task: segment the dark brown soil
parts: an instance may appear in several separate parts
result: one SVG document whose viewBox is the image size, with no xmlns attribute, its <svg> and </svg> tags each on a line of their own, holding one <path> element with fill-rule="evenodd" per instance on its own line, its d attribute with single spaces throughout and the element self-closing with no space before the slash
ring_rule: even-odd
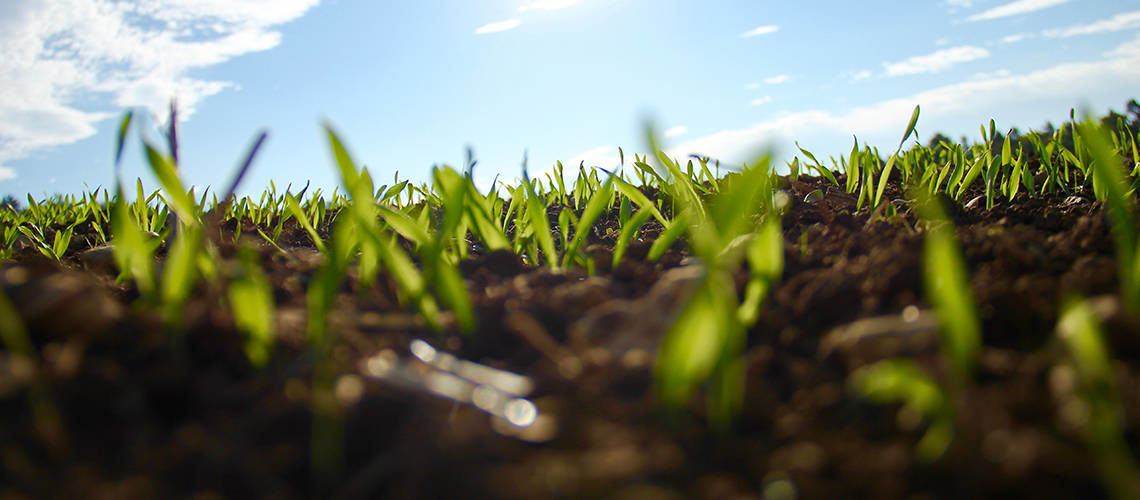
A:
<svg viewBox="0 0 1140 500">
<path fill-rule="evenodd" d="M 693 279 L 693 260 L 672 249 L 656 264 L 643 260 L 660 226 L 650 222 L 619 268 L 607 265 L 617 226 L 616 208 L 595 229 L 588 252 L 599 259 L 597 272 L 539 270 L 504 252 L 474 256 L 460 266 L 478 310 L 478 332 L 436 334 L 400 302 L 387 275 L 365 290 L 347 278 L 329 321 L 335 396 L 313 388 L 314 358 L 307 346 L 305 289 L 321 259 L 295 224 L 286 224 L 281 243 L 288 256 L 266 246 L 259 255 L 276 294 L 278 344 L 267 368 L 249 367 L 220 287 L 203 285 L 185 309 L 182 329 L 167 330 L 155 312 L 131 304 L 137 293 L 121 286 L 91 258 L 78 258 L 87 241 L 79 234 L 63 266 L 26 251 L 0 269 L 0 281 L 22 316 L 43 359 L 38 371 L 0 357 L 0 496 L 15 498 L 292 498 L 336 496 L 350 498 L 792 498 L 976 498 L 1099 498 L 1107 495 L 1079 427 L 1063 410 L 1071 395 L 1059 365 L 1066 359 L 1054 332 L 1060 301 L 1071 294 L 1099 298 L 1124 411 L 1125 441 L 1140 457 L 1140 321 L 1121 311 L 1112 241 L 1101 207 L 1087 193 L 1032 199 L 1023 196 L 987 211 L 973 203 L 953 212 L 985 331 L 978 375 L 955 399 L 956 433 L 948 452 L 929 464 L 916 458 L 915 446 L 927 424 L 895 406 L 871 403 L 848 388 L 847 376 L 859 367 L 886 357 L 910 357 L 943 383 L 946 372 L 930 322 L 902 320 L 909 305 L 928 318 L 921 278 L 923 231 L 901 200 L 897 217 L 881 218 L 855 209 L 855 198 L 819 179 L 801 177 L 784 185 L 792 203 L 783 220 L 786 268 L 748 336 L 746 406 L 730 431 L 711 431 L 700 394 L 684 412 L 664 413 L 656 403 L 652 373 L 654 351 Z M 523 431 L 476 409 L 378 374 L 377 363 L 412 362 L 408 344 L 418 338 L 458 357 L 529 376 L 540 420 Z M 344 439 L 342 466 L 322 475 L 310 466 L 313 407 L 332 407 Z M 57 425 L 33 415 L 34 401 L 49 401 L 58 409 Z M 820 202 L 803 201 L 816 188 L 825 192 Z M 222 257 L 232 259 L 235 249 L 223 245 Z"/>
</svg>

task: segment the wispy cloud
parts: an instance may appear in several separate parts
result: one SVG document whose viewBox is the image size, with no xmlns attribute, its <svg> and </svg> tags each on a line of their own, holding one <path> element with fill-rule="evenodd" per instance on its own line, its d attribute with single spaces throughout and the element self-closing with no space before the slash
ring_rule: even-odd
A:
<svg viewBox="0 0 1140 500">
<path fill-rule="evenodd" d="M 1107 52 L 1105 55 L 1110 58 L 1131 59 L 1140 60 L 1140 34 L 1138 34 L 1130 41 L 1122 44 Z"/>
<path fill-rule="evenodd" d="M 955 14 L 963 9 L 969 9 L 973 7 L 973 0 L 945 0 L 939 3 L 949 14 Z"/>
<path fill-rule="evenodd" d="M 999 41 L 1003 44 L 1007 44 L 1016 43 L 1033 37 L 1033 34 L 1022 33 L 1018 33 L 1005 36 Z"/>
<path fill-rule="evenodd" d="M 675 126 L 668 129 L 663 132 L 664 137 L 669 138 L 680 136 L 686 134 L 688 131 L 687 127 L 683 126 Z"/>
<path fill-rule="evenodd" d="M 1076 25 L 1061 29 L 1050 29 L 1042 32 L 1042 36 L 1050 38 L 1064 38 L 1081 35 L 1086 35 L 1140 28 L 1140 11 L 1134 11 L 1117 14 L 1111 18 L 1097 21 L 1092 23 L 1080 25 Z"/>
<path fill-rule="evenodd" d="M 153 0 L 146 2 L 92 2 L 88 0 L 25 0 L 3 4 L 0 20 L 0 106 L 0 179 L 15 177 L 19 173 L 3 164 L 23 158 L 38 150 L 69 144 L 96 134 L 96 124 L 116 114 L 108 110 L 124 107 L 146 107 L 162 121 L 171 98 L 178 98 L 181 120 L 190 118 L 201 100 L 237 85 L 233 82 L 188 76 L 193 72 L 249 53 L 267 50 L 280 44 L 282 35 L 273 28 L 299 17 L 318 4 L 319 0 L 276 0 L 271 10 L 258 0 Z"/>
<path fill-rule="evenodd" d="M 532 0 L 519 7 L 517 11 L 522 12 L 530 10 L 556 10 L 570 7 L 577 4 L 578 0 Z"/>
<path fill-rule="evenodd" d="M 616 146 L 608 145 L 596 147 L 571 155 L 571 161 L 565 165 L 568 167 L 564 170 L 564 175 L 572 175 L 570 171 L 572 167 L 576 167 L 583 164 L 588 168 L 594 166 L 599 166 L 605 168 L 611 168 L 620 164 L 620 156 Z"/>
<path fill-rule="evenodd" d="M 777 75 L 763 79 L 763 83 L 771 85 L 780 84 L 786 82 L 790 80 L 790 76 L 785 74 Z"/>
<path fill-rule="evenodd" d="M 996 78 L 1003 78 L 1011 76 L 1013 73 L 1006 69 L 1000 69 L 993 72 L 979 72 L 974 74 L 971 78 L 975 80 L 986 80 Z"/>
<path fill-rule="evenodd" d="M 851 81 L 858 81 L 867 79 L 871 78 L 872 74 L 871 70 L 862 70 L 855 72 L 849 73 L 848 75 Z"/>
<path fill-rule="evenodd" d="M 769 96 L 764 96 L 759 98 L 753 99 L 751 102 L 752 105 L 757 106 L 767 104 L 772 102 L 772 98 Z"/>
<path fill-rule="evenodd" d="M 981 80 L 967 80 L 900 98 L 882 101 L 871 105 L 838 112 L 811 110 L 790 113 L 743 128 L 725 130 L 691 139 L 667 150 L 670 156 L 681 157 L 695 153 L 719 158 L 725 162 L 744 161 L 751 157 L 759 144 L 777 145 L 781 150 L 789 150 L 793 139 L 803 141 L 830 138 L 838 144 L 856 134 L 863 142 L 878 136 L 897 138 L 916 103 L 922 106 L 923 124 L 952 116 L 983 120 L 1001 107 L 1051 101 L 1071 104 L 1073 96 L 1103 95 L 1106 91 L 1123 92 L 1128 86 L 1120 83 L 1140 80 L 1140 35 L 1105 54 L 1107 58 L 1101 60 L 1061 64 L 1025 74 L 1011 75 L 995 74 Z"/>
<path fill-rule="evenodd" d="M 513 18 L 504 21 L 494 22 L 483 25 L 477 28 L 474 33 L 478 35 L 496 33 L 514 29 L 521 25 L 521 20 L 517 18 Z"/>
<path fill-rule="evenodd" d="M 904 61 L 883 64 L 886 72 L 886 76 L 891 77 L 925 73 L 934 73 L 943 71 L 957 64 L 989 57 L 990 53 L 987 49 L 971 46 L 961 46 L 942 50 L 927 55 L 911 57 Z"/>
<path fill-rule="evenodd" d="M 746 83 L 745 88 L 748 89 L 752 90 L 760 88 L 760 84 L 756 82 L 751 82 L 747 84 Z"/>
<path fill-rule="evenodd" d="M 978 21 L 989 20 L 1023 14 L 1040 10 L 1067 3 L 1070 0 L 1019 0 L 998 6 L 968 17 L 968 21 Z"/>
<path fill-rule="evenodd" d="M 773 33 L 779 30 L 779 26 L 775 25 L 762 25 L 764 26 L 759 26 L 753 29 L 740 34 L 740 38 L 749 38 Z"/>
</svg>

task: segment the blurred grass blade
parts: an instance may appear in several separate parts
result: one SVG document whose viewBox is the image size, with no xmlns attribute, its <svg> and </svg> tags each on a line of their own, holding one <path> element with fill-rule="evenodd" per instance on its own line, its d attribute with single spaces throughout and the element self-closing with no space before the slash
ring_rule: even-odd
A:
<svg viewBox="0 0 1140 500">
<path fill-rule="evenodd" d="M 255 253 L 245 247 L 239 251 L 240 259 L 239 277 L 231 282 L 228 289 L 228 296 L 233 313 L 235 326 L 245 338 L 245 351 L 251 364 L 256 367 L 264 367 L 268 361 L 273 348 L 275 310 L 272 289 L 266 277 L 257 264 Z"/>
<path fill-rule="evenodd" d="M 147 160 L 153 172 L 165 191 L 171 206 L 182 223 L 188 225 L 194 225 L 198 224 L 194 200 L 190 197 L 179 178 L 172 158 L 161 153 L 144 140 L 143 144 Z"/>
<path fill-rule="evenodd" d="M 121 159 L 125 144 L 125 139 L 134 115 L 133 110 L 128 109 L 123 115 L 120 121 L 116 137 L 116 142 L 115 146 L 116 150 L 115 157 L 115 166 L 117 170 L 121 162 Z"/>
<path fill-rule="evenodd" d="M 740 323 L 748 328 L 758 320 L 762 303 L 776 281 L 780 279 L 784 266 L 784 250 L 782 229 L 779 220 L 773 217 L 765 221 L 758 232 L 754 234 L 748 248 L 747 260 L 749 265 L 750 277 L 746 286 L 744 299 L 737 312 Z"/>
<path fill-rule="evenodd" d="M 268 133 L 265 131 L 261 131 L 245 157 L 245 159 L 231 181 L 229 186 L 223 199 L 223 204 L 228 204 L 235 195 L 237 188 L 247 173 L 256 155 L 267 138 Z"/>
<path fill-rule="evenodd" d="M 1138 239 L 1133 196 L 1126 191 L 1127 183 L 1125 174 L 1121 167 L 1123 160 L 1117 156 L 1100 128 L 1092 120 L 1087 120 L 1078 127 L 1078 134 L 1088 146 L 1092 155 L 1091 173 L 1097 198 L 1105 203 L 1107 214 L 1116 248 L 1122 300 L 1127 308 L 1134 312 L 1140 311 L 1140 262 L 1137 258 Z"/>
<path fill-rule="evenodd" d="M 687 231 L 689 212 L 683 212 L 673 219 L 665 229 L 654 241 L 647 255 L 646 259 L 652 262 L 657 261 L 672 244 Z"/>
<path fill-rule="evenodd" d="M 914 190 L 922 215 L 928 224 L 923 251 L 923 276 L 928 300 L 936 308 L 941 325 L 942 343 L 944 351 L 955 370 L 955 377 L 960 382 L 966 382 L 972 377 L 974 365 L 981 348 L 980 322 L 970 290 L 968 272 L 953 230 L 953 225 L 947 218 L 937 199 L 924 199 L 922 190 L 918 189 Z"/>
<path fill-rule="evenodd" d="M 910 360 L 902 359 L 891 359 L 858 369 L 850 378 L 851 385 L 865 397 L 880 404 L 903 403 L 905 410 L 926 417 L 931 423 L 917 445 L 918 456 L 923 462 L 930 463 L 942 456 L 948 448 L 953 437 L 953 411 L 944 392 L 935 381 Z"/>
<path fill-rule="evenodd" d="M 411 242 L 417 247 L 428 243 L 431 239 L 426 229 L 422 227 L 413 219 L 403 212 L 391 209 L 382 205 L 377 205 L 376 207 L 380 215 L 386 223 Z"/>
<path fill-rule="evenodd" d="M 186 226 L 178 234 L 165 260 L 161 284 L 161 297 L 166 313 L 167 322 L 172 326 L 180 321 L 182 309 L 198 279 L 197 267 L 198 253 L 202 247 L 201 228 L 196 226 Z"/>
<path fill-rule="evenodd" d="M 1121 425 L 1125 416 L 1117 390 L 1102 328 L 1088 303 L 1080 300 L 1071 300 L 1065 305 L 1057 327 L 1057 334 L 1065 345 L 1079 379 L 1076 396 L 1084 407 L 1083 430 L 1085 440 L 1092 452 L 1109 493 L 1115 498 L 1122 499 L 1140 498 L 1140 473 L 1127 443 L 1123 437 Z"/>
</svg>

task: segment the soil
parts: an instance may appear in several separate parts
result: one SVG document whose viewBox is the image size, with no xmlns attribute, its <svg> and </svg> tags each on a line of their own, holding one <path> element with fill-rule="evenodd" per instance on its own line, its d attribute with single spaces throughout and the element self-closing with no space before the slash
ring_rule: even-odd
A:
<svg viewBox="0 0 1140 500">
<path fill-rule="evenodd" d="M 184 309 L 181 328 L 167 329 L 157 312 L 134 304 L 138 291 L 116 283 L 103 255 L 89 249 L 92 236 L 79 230 L 63 264 L 26 249 L 0 268 L 0 282 L 22 317 L 43 360 L 36 366 L 0 352 L 0 498 L 293 498 L 316 497 L 369 498 L 1095 498 L 1108 496 L 1072 410 L 1072 380 L 1054 330 L 1061 300 L 1071 295 L 1093 297 L 1105 328 L 1122 405 L 1124 438 L 1134 456 L 1140 456 L 1140 323 L 1120 307 L 1113 245 L 1102 208 L 1088 192 L 1017 198 L 986 210 L 983 203 L 964 203 L 952 212 L 982 321 L 984 344 L 975 381 L 955 394 L 956 432 L 946 453 L 930 462 L 915 453 L 928 423 L 894 404 L 871 403 L 848 387 L 851 372 L 881 358 L 908 357 L 943 384 L 949 382 L 921 282 L 923 229 L 900 199 L 893 217 L 855 210 L 855 198 L 817 177 L 783 181 L 791 203 L 783 219 L 786 266 L 747 337 L 745 406 L 730 429 L 713 430 L 700 394 L 683 411 L 663 412 L 652 384 L 655 348 L 701 270 L 679 242 L 656 263 L 644 259 L 661 227 L 651 220 L 618 268 L 607 265 L 618 225 L 616 208 L 599 221 L 588 241 L 597 271 L 536 269 L 508 251 L 474 254 L 460 265 L 477 309 L 478 330 L 465 336 L 448 320 L 443 334 L 431 330 L 399 298 L 388 275 L 361 289 L 353 275 L 345 280 L 327 324 L 336 338 L 323 363 L 306 346 L 306 287 L 321 260 L 304 231 L 289 222 L 279 244 L 288 254 L 252 240 L 275 292 L 277 344 L 267 367 L 250 367 L 221 289 L 203 284 Z M 533 425 L 521 429 L 471 404 L 435 395 L 425 382 L 447 379 L 415 358 L 409 347 L 418 339 L 458 358 L 526 376 L 533 386 L 526 396 L 539 412 Z M 318 469 L 310 461 L 314 425 L 342 436 L 324 457 L 341 457 Z M 236 256 L 232 243 L 221 245 L 222 264 Z M 312 381 L 328 379 L 335 391 L 323 390 Z M 888 198 L 903 198 L 891 185 Z"/>
</svg>

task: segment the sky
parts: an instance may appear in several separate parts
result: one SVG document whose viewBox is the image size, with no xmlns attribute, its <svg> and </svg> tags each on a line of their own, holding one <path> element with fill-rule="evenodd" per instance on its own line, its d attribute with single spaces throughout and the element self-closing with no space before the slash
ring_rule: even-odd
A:
<svg viewBox="0 0 1140 500">
<path fill-rule="evenodd" d="M 774 148 L 779 163 L 793 158 L 796 141 L 822 159 L 850 151 L 853 138 L 886 151 L 897 145 L 915 105 L 922 106 L 917 137 L 924 141 L 936 132 L 979 140 L 979 125 L 995 118 L 999 129 L 1036 128 L 1065 120 L 1073 107 L 1101 115 L 1140 95 L 1140 0 L 930 0 L 926 1 L 608 0 L 2 0 L 0 12 L 0 195 L 43 197 L 114 186 L 114 145 L 119 116 L 129 108 L 145 119 L 129 135 L 121 176 L 157 188 L 142 159 L 140 133 L 158 141 L 173 98 L 179 107 L 181 175 L 188 184 L 223 189 L 259 130 L 270 134 L 240 191 L 257 196 L 273 181 L 280 190 L 308 182 L 329 192 L 339 183 L 321 123 L 333 125 L 358 164 L 366 165 L 379 186 L 398 178 L 426 182 L 434 165 L 464 166 L 468 146 L 476 158 L 475 179 L 482 186 L 519 177 L 524 154 L 533 178 L 561 160 L 571 176 L 580 164 L 617 168 L 619 145 L 627 154 L 644 150 L 643 123 L 652 119 L 674 158 L 697 154 L 720 159 L 725 166 L 750 158 L 762 147 Z"/>
</svg>

